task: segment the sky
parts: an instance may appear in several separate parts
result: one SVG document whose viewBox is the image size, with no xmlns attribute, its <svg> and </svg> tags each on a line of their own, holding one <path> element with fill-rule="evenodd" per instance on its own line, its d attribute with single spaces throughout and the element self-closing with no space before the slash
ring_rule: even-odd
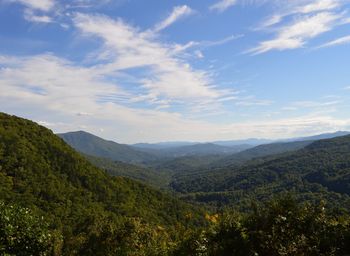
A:
<svg viewBox="0 0 350 256">
<path fill-rule="evenodd" d="M 264 138 L 275 139 L 304 136 L 350 129 L 350 0 L 342 0 L 163 0 L 0 0 L 0 111 L 33 120 L 57 132 L 84 130 L 105 138 L 123 143 L 174 141 L 208 141 L 250 138 Z"/>
</svg>

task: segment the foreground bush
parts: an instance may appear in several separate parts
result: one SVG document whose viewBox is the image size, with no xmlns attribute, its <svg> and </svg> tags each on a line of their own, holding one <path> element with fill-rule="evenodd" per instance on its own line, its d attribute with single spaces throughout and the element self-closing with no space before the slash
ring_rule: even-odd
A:
<svg viewBox="0 0 350 256">
<path fill-rule="evenodd" d="M 50 255 L 54 254 L 54 248 L 53 244 L 54 236 L 48 229 L 47 225 L 42 218 L 36 216 L 28 209 L 12 205 L 6 205 L 0 201 L 0 255 L 14 255 L 18 256 L 25 255 Z"/>
<path fill-rule="evenodd" d="M 198 233 L 192 233 L 192 236 L 183 241 L 177 252 L 178 255 L 223 255 L 246 256 L 252 255 L 257 256 L 317 256 L 348 255 L 350 252 L 350 228 L 347 216 L 334 216 L 326 211 L 322 202 L 317 206 L 312 206 L 308 204 L 299 204 L 290 197 L 282 199 L 275 200 L 259 207 L 255 207 L 251 214 L 244 215 L 233 213 L 227 213 L 217 217 L 213 216 L 209 219 L 212 223 L 211 228 Z"/>
</svg>

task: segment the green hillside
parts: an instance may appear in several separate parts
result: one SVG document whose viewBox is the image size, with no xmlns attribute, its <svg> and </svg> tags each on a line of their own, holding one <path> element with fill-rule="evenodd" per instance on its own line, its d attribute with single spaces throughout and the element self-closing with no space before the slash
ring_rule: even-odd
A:
<svg viewBox="0 0 350 256">
<path fill-rule="evenodd" d="M 49 130 L 30 121 L 0 113 L 0 255 L 47 255 L 150 256 L 235 255 L 239 256 L 256 255 L 270 255 L 283 256 L 304 255 L 343 256 L 349 253 L 350 231 L 349 216 L 328 210 L 323 202 L 316 204 L 298 204 L 291 196 L 283 194 L 283 198 L 272 200 L 264 205 L 252 204 L 246 214 L 230 210 L 212 214 L 190 206 L 173 197 L 142 184 L 122 177 L 113 177 L 95 167 Z M 342 207 L 348 206 L 343 194 L 349 194 L 348 181 L 350 136 L 333 140 L 317 142 L 296 153 L 290 154 L 259 164 L 248 166 L 233 170 L 222 170 L 211 177 L 213 185 L 210 189 L 206 189 L 209 193 L 223 190 L 235 193 L 240 190 L 241 200 L 245 193 L 253 198 L 260 199 L 263 193 L 277 193 L 278 186 L 288 186 L 288 182 L 301 181 L 315 196 L 332 195 L 330 203 L 343 202 Z M 327 187 L 329 191 L 306 186 L 307 182 Z M 189 188 L 195 190 L 205 183 L 197 183 L 195 179 Z M 297 197 L 306 192 L 294 185 Z M 122 164 L 121 168 L 133 168 L 133 166 Z"/>
<path fill-rule="evenodd" d="M 210 164 L 209 167 L 214 168 L 227 166 L 232 165 L 240 165 L 250 160 L 265 157 L 284 153 L 299 150 L 309 145 L 314 141 L 299 141 L 295 142 L 285 142 L 266 144 L 257 146 L 229 156 L 224 157 Z"/>
<path fill-rule="evenodd" d="M 170 230 L 179 225 L 193 226 L 203 222 L 202 214 L 198 211 L 174 198 L 135 181 L 120 177 L 113 178 L 101 170 L 95 167 L 58 137 L 49 130 L 30 121 L 0 113 L 0 200 L 8 204 L 14 204 L 29 208 L 37 215 L 43 215 L 52 230 L 63 236 L 62 245 L 65 255 L 116 255 L 107 253 L 102 247 L 115 252 L 124 246 L 122 241 L 128 244 L 129 235 L 139 232 L 144 236 L 148 235 L 158 239 L 152 226 L 159 227 L 159 232 L 165 228 Z M 188 214 L 195 217 L 188 219 Z M 144 234 L 141 230 L 146 230 Z"/>
<path fill-rule="evenodd" d="M 274 195 L 288 191 L 294 192 L 300 200 L 309 200 L 318 201 L 321 199 L 327 199 L 334 206 L 339 206 L 345 208 L 348 212 L 350 209 L 350 136 L 345 136 L 332 139 L 317 141 L 298 151 L 251 161 L 242 166 L 233 165 L 186 175 L 179 175 L 171 185 L 173 189 L 184 194 L 188 199 L 213 203 L 220 205 L 234 205 L 245 206 L 252 198 L 260 200 L 270 198 Z"/>
<path fill-rule="evenodd" d="M 118 161 L 113 161 L 109 159 L 85 155 L 86 158 L 93 164 L 101 169 L 105 170 L 109 175 L 114 176 L 120 176 L 130 178 L 158 188 L 166 188 L 170 180 L 170 173 L 166 171 L 156 171 L 152 169 L 130 164 L 125 163 Z"/>
<path fill-rule="evenodd" d="M 75 132 L 71 132 L 62 134 L 58 134 L 65 142 L 78 151 L 88 155 L 106 158 L 116 161 L 120 161 L 128 163 L 136 163 L 141 164 L 145 162 L 158 159 L 157 157 L 151 154 L 144 152 L 140 150 L 137 150 L 130 146 L 116 143 L 116 142 L 105 140 L 92 134 L 82 131 Z"/>
</svg>

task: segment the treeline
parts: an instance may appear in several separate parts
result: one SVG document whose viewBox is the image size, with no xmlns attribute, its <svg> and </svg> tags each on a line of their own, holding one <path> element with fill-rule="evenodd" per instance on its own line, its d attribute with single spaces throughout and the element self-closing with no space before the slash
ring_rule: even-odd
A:
<svg viewBox="0 0 350 256">
<path fill-rule="evenodd" d="M 225 212 L 218 214 L 206 214 L 206 218 L 209 224 L 206 228 L 191 229 L 182 227 L 170 232 L 159 226 L 152 226 L 132 217 L 117 227 L 111 222 L 103 222 L 90 231 L 90 235 L 83 245 L 75 251 L 65 252 L 61 236 L 53 231 L 29 210 L 15 206 L 0 204 L 0 255 L 122 255 L 139 256 L 143 255 L 156 256 L 197 256 L 215 256 L 219 255 L 250 256 L 260 255 L 265 256 L 293 256 L 298 255 L 313 256 L 344 256 L 350 254 L 350 215 L 338 215 L 326 209 L 323 202 L 317 205 L 305 204 L 299 204 L 291 197 L 287 197 L 276 199 L 262 205 L 253 205 L 250 213 L 242 214 L 232 211 Z"/>
</svg>

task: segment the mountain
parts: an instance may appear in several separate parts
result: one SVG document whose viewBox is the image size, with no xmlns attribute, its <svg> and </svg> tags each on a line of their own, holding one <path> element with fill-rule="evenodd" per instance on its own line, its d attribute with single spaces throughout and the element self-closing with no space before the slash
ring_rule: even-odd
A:
<svg viewBox="0 0 350 256">
<path fill-rule="evenodd" d="M 150 148 L 138 148 L 138 150 L 141 150 L 150 154 L 156 155 L 163 160 L 161 161 L 162 163 L 165 159 L 171 160 L 175 158 L 195 156 L 196 157 L 214 155 L 224 155 L 236 153 L 251 147 L 252 146 L 246 145 L 238 145 L 230 147 L 222 146 L 211 143 L 199 143 L 191 145 L 176 147 L 172 147 L 160 149 Z"/>
<path fill-rule="evenodd" d="M 116 142 L 105 140 L 92 134 L 82 131 L 76 131 L 78 132 L 73 132 L 58 134 L 63 140 L 71 146 L 78 151 L 88 155 L 99 157 L 108 158 L 115 161 L 119 161 L 128 163 L 141 164 L 145 162 L 158 159 L 157 157 L 151 154 L 141 151 L 137 150 L 130 146 L 116 143 Z"/>
<path fill-rule="evenodd" d="M 33 212 L 44 217 L 41 222 L 45 220 L 55 235 L 54 240 L 56 250 L 63 250 L 62 255 L 136 255 L 135 252 L 121 253 L 130 250 L 150 249 L 149 244 L 161 244 L 160 239 L 168 237 L 166 230 L 184 225 L 191 226 L 203 223 L 203 213 L 195 208 L 184 203 L 173 197 L 135 181 L 121 177 L 113 177 L 89 163 L 85 158 L 75 151 L 60 138 L 47 129 L 31 121 L 0 113 L 0 201 L 10 204 L 15 204 L 28 208 Z M 147 241 L 142 242 L 143 237 L 148 237 Z M 159 255 L 149 251 L 148 255 Z M 189 213 L 193 218 L 186 218 Z"/>
<path fill-rule="evenodd" d="M 239 165 L 253 159 L 263 158 L 263 157 L 276 155 L 301 149 L 312 143 L 312 141 L 297 141 L 295 142 L 286 142 L 266 144 L 260 145 L 240 152 L 229 156 L 223 157 L 219 159 L 214 162 L 210 163 L 210 167 L 214 168 L 232 165 Z"/>
<path fill-rule="evenodd" d="M 194 145 L 199 143 L 193 142 L 161 142 L 159 143 L 138 143 L 130 145 L 130 146 L 141 149 L 166 149 L 178 147 L 189 146 Z"/>
<path fill-rule="evenodd" d="M 193 145 L 180 147 L 164 150 L 163 149 L 163 154 L 164 154 L 170 157 L 196 156 L 215 155 L 230 154 L 238 152 L 243 150 L 249 147 L 250 146 L 244 145 L 239 145 L 231 147 L 227 147 L 218 145 L 211 143 L 200 143 L 202 144 L 197 144 Z"/>
<path fill-rule="evenodd" d="M 300 137 L 281 140 L 261 139 L 252 138 L 250 139 L 237 140 L 221 141 L 216 141 L 207 143 L 185 142 L 166 142 L 150 144 L 151 143 L 141 143 L 130 145 L 137 150 L 161 157 L 173 158 L 193 156 L 221 155 L 230 154 L 235 154 L 242 151 L 248 150 L 248 151 L 233 158 L 239 162 L 243 162 L 252 158 L 259 157 L 286 152 L 299 149 L 305 144 L 307 146 L 308 142 L 324 139 L 333 138 L 350 134 L 350 132 L 338 131 L 339 132 L 322 134 L 306 137 Z M 262 145 L 269 145 L 265 147 Z M 255 148 L 250 151 L 251 148 Z"/>
<path fill-rule="evenodd" d="M 350 135 L 350 132 L 344 131 L 336 131 L 338 132 L 330 133 L 326 133 L 312 136 L 304 137 L 295 138 L 284 140 L 287 141 L 313 141 L 325 139 L 329 139 L 343 136 Z"/>
<path fill-rule="evenodd" d="M 240 145 L 246 145 L 255 146 L 263 144 L 271 143 L 275 140 L 267 139 L 263 139 L 252 138 L 248 139 L 236 140 L 220 141 L 217 141 L 211 142 L 217 145 L 226 146 L 228 147 Z"/>
<path fill-rule="evenodd" d="M 328 139 L 345 136 L 350 134 L 350 132 L 339 131 L 334 133 L 327 133 L 313 136 L 296 138 L 292 138 L 285 141 L 280 141 L 259 145 L 237 153 L 233 154 L 229 156 L 222 157 L 210 163 L 207 167 L 214 168 L 227 166 L 237 164 L 235 165 L 239 165 L 253 159 L 263 158 L 263 157 L 276 155 L 289 152 L 295 151 L 303 148 L 315 141 L 324 139 Z M 201 168 L 205 168 L 203 165 Z"/>
<path fill-rule="evenodd" d="M 227 204 L 244 206 L 252 197 L 261 200 L 269 198 L 274 195 L 287 191 L 296 193 L 300 200 L 309 200 L 318 201 L 322 199 L 326 199 L 334 206 L 344 207 L 348 212 L 350 209 L 350 136 L 332 138 L 330 139 L 317 141 L 310 144 L 304 148 L 295 152 L 291 152 L 258 161 L 259 159 L 250 161 L 241 166 L 233 165 L 191 174 L 189 175 L 178 176 L 171 184 L 174 190 L 182 193 L 192 200 L 210 202 L 220 205 Z"/>
<path fill-rule="evenodd" d="M 170 181 L 170 177 L 169 172 L 160 171 L 156 171 L 150 168 L 141 167 L 136 165 L 128 164 L 123 162 L 117 161 L 113 161 L 109 159 L 85 155 L 86 158 L 94 165 L 105 171 L 110 175 L 115 176 L 120 176 L 130 178 L 152 186 L 158 188 L 166 188 Z"/>
</svg>

